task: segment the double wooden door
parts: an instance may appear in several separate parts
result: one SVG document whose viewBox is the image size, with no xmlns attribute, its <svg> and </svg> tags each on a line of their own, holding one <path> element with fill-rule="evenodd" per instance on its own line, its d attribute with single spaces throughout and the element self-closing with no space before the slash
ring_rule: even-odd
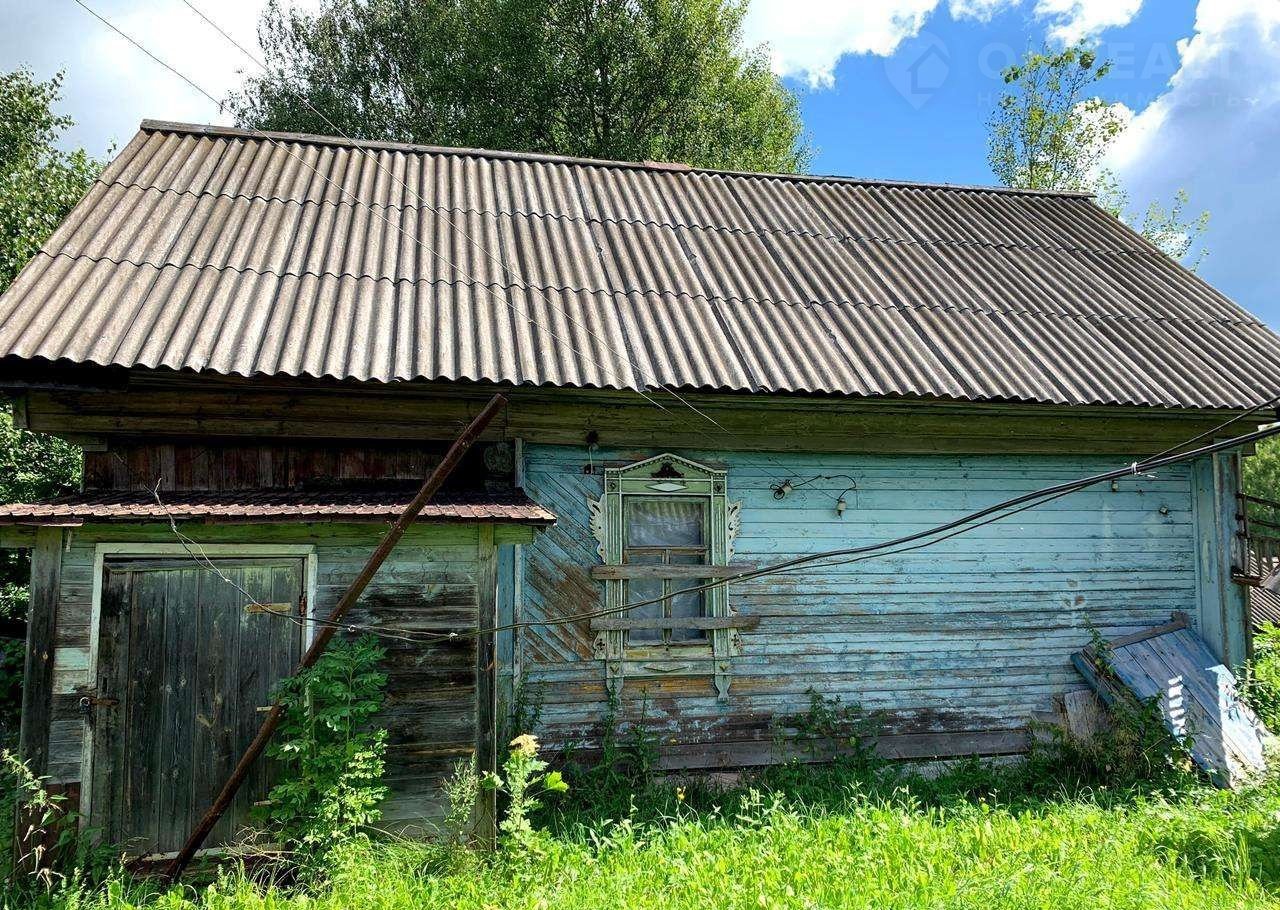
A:
<svg viewBox="0 0 1280 910">
<path fill-rule="evenodd" d="M 92 743 L 92 762 L 88 793 L 88 821 L 106 843 L 120 846 L 134 856 L 175 852 L 216 795 L 259 726 L 276 684 L 298 664 L 303 638 L 305 563 L 301 558 L 216 558 L 204 566 L 189 558 L 111 558 L 105 563 L 101 594 L 94 695 L 86 705 Z M 252 805 L 265 798 L 273 777 L 271 763 L 260 760 L 205 845 L 212 847 L 234 841 L 249 822 Z"/>
</svg>

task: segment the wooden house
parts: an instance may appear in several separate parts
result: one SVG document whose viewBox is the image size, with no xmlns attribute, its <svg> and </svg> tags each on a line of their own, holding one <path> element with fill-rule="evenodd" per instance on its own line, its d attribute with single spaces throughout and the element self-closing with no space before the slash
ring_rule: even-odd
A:
<svg viewBox="0 0 1280 910">
<path fill-rule="evenodd" d="M 439 815 L 441 776 L 476 751 L 490 765 L 517 692 L 539 708 L 535 731 L 549 748 L 595 749 L 612 692 L 620 723 L 642 722 L 657 736 L 663 769 L 740 768 L 777 759 L 777 725 L 808 707 L 811 690 L 879 713 L 878 750 L 905 759 L 1017 754 L 1028 746 L 1027 721 L 1082 684 L 1068 659 L 1091 635 L 1128 633 L 1184 612 L 1223 661 L 1238 663 L 1246 649 L 1245 599 L 1231 579 L 1239 452 L 1218 453 L 1089 488 L 921 548 L 809 564 L 735 583 L 732 576 L 788 558 L 893 539 L 1027 491 L 1129 463 L 1200 435 L 1280 392 L 1280 338 L 1082 195 L 817 177 L 720 173 L 679 166 L 434 148 L 147 122 L 0 300 L 0 376 L 23 425 L 85 446 L 83 489 L 54 501 L 0 506 L 0 543 L 34 549 L 22 750 L 35 769 L 76 798 L 89 824 L 142 853 L 174 851 L 234 762 L 303 644 L 430 467 L 496 388 L 509 404 L 368 588 L 352 624 L 460 634 L 455 638 L 388 637 L 389 821 L 413 828 Z M 230 840 L 270 781 L 259 768 L 213 839 Z"/>
</svg>

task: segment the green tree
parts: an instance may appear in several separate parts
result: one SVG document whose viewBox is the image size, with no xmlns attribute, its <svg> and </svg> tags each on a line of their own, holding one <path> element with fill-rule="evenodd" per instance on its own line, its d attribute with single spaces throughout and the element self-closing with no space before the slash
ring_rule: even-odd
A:
<svg viewBox="0 0 1280 910">
<path fill-rule="evenodd" d="M 1257 443 L 1255 453 L 1242 459 L 1242 487 L 1247 494 L 1280 503 L 1280 437 L 1271 437 Z M 1250 511 L 1253 516 L 1272 522 L 1280 523 L 1280 515 L 1273 510 L 1259 504 L 1254 504 Z"/>
<path fill-rule="evenodd" d="M 0 74 L 0 291 L 4 290 L 87 191 L 101 167 L 83 151 L 63 152 L 55 144 L 72 120 L 53 111 L 60 96 L 61 74 L 46 82 L 37 81 L 27 69 Z M 11 407 L 0 404 L 0 502 L 29 501 L 72 489 L 80 474 L 81 455 L 77 448 L 56 438 L 35 434 L 15 427 Z M 26 618 L 29 557 L 26 551 L 0 550 L 0 742 L 12 735 L 20 695 L 23 643 L 18 635 Z"/>
<path fill-rule="evenodd" d="M 7 288 L 22 267 L 31 258 L 89 188 L 102 166 L 81 150 L 65 152 L 58 149 L 56 142 L 73 121 L 68 116 L 54 113 L 54 105 L 60 98 L 61 72 L 46 82 L 37 81 L 29 70 L 21 69 L 0 75 L 0 291 Z"/>
<path fill-rule="evenodd" d="M 1169 205 L 1152 202 L 1140 218 L 1129 211 L 1130 197 L 1116 177 L 1103 164 L 1107 150 L 1128 124 L 1119 109 L 1089 92 L 1110 72 L 1110 61 L 1103 61 L 1083 42 L 1058 51 L 1044 50 L 1027 53 L 1022 61 L 1003 70 L 1005 89 L 989 122 L 988 161 L 998 180 L 1006 186 L 1030 189 L 1094 192 L 1100 205 L 1122 220 L 1135 224 L 1150 243 L 1193 270 L 1205 255 L 1201 241 L 1208 226 L 1209 213 L 1188 214 L 1189 196 L 1181 189 Z"/>
<path fill-rule="evenodd" d="M 271 0 L 258 27 L 268 73 L 252 75 L 228 103 L 241 125 L 253 128 L 332 134 L 334 126 L 350 137 L 632 160 L 677 161 L 704 167 L 787 172 L 802 170 L 809 159 L 796 99 L 771 72 L 765 47 L 744 47 L 741 32 L 745 0 L 322 0 L 318 13 L 285 8 Z"/>
</svg>

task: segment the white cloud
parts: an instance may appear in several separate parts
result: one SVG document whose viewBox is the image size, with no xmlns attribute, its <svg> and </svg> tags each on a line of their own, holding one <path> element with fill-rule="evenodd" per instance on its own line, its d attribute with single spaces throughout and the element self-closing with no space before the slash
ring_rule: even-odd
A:
<svg viewBox="0 0 1280 910">
<path fill-rule="evenodd" d="M 1034 12 L 1037 17 L 1048 22 L 1050 39 L 1069 44 L 1084 38 L 1095 37 L 1107 29 L 1126 25 L 1131 22 L 1140 10 L 1143 0 L 1037 0 Z"/>
<path fill-rule="evenodd" d="M 1136 115 L 1111 152 L 1109 163 L 1141 206 L 1150 200 L 1169 201 L 1176 190 L 1185 187 L 1196 210 L 1207 207 L 1212 216 L 1208 239 L 1210 255 L 1200 270 L 1205 277 L 1274 324 L 1280 323 L 1280 272 L 1273 239 L 1280 234 L 1280 168 L 1275 157 L 1280 146 L 1280 3 L 1258 3 L 1253 0 L 1199 0 L 1194 35 L 1179 42 L 1180 66 L 1163 94 Z"/>
<path fill-rule="evenodd" d="M 813 88 L 832 86 L 834 79 L 834 69 L 839 58 L 847 54 L 891 55 L 901 42 L 918 34 L 926 19 L 938 4 L 938 0 L 868 0 L 861 2 L 846 0 L 757 0 L 750 5 L 744 29 L 748 43 L 768 43 L 774 71 L 783 76 L 803 76 Z"/>
<path fill-rule="evenodd" d="M 803 78 L 812 89 L 832 87 L 836 65 L 842 56 L 865 54 L 890 57 L 903 42 L 918 35 L 928 18 L 945 5 L 952 18 L 984 22 L 1003 10 L 1023 5 L 1024 0 L 912 0 L 752 0 L 743 29 L 748 43 L 768 43 L 774 69 L 779 75 Z M 1109 28 L 1128 24 L 1141 8 L 1142 0 L 1036 0 L 1033 15 L 1047 24 L 1051 38 L 1065 42 L 1095 36 Z"/>
<path fill-rule="evenodd" d="M 7 70 L 26 64 L 42 79 L 65 69 L 63 109 L 77 120 L 64 142 L 101 155 L 108 143 L 124 144 L 144 118 L 220 123 L 230 122 L 217 105 L 144 55 L 75 3 L 32 3 L 21 0 L 0 0 L 5 29 L 0 30 L 0 67 Z M 87 0 L 90 6 L 220 100 L 242 83 L 242 73 L 256 72 L 258 67 L 178 0 Z M 201 10 L 249 50 L 257 53 L 256 25 L 265 0 L 191 0 Z"/>
</svg>

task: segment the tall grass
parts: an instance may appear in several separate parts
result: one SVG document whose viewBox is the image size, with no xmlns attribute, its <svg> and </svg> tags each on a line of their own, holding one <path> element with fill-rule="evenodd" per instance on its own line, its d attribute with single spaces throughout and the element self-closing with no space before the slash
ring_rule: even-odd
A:
<svg viewBox="0 0 1280 910">
<path fill-rule="evenodd" d="M 1025 791 L 1025 769 L 994 769 L 968 763 L 935 780 L 842 767 L 811 771 L 793 768 L 733 790 L 694 785 L 651 786 L 645 801 L 610 819 L 548 809 L 545 828 L 516 846 L 483 855 L 445 846 L 389 840 L 355 840 L 330 853 L 325 883 L 275 884 L 231 870 L 209 884 L 163 889 L 114 876 L 104 883 L 75 886 L 23 900 L 59 910 L 179 910 L 409 910 L 413 908 L 663 908 L 968 908 L 1244 908 L 1280 906 L 1280 789 L 1274 783 L 1235 795 L 1191 786 L 1176 791 L 1094 789 Z"/>
</svg>

